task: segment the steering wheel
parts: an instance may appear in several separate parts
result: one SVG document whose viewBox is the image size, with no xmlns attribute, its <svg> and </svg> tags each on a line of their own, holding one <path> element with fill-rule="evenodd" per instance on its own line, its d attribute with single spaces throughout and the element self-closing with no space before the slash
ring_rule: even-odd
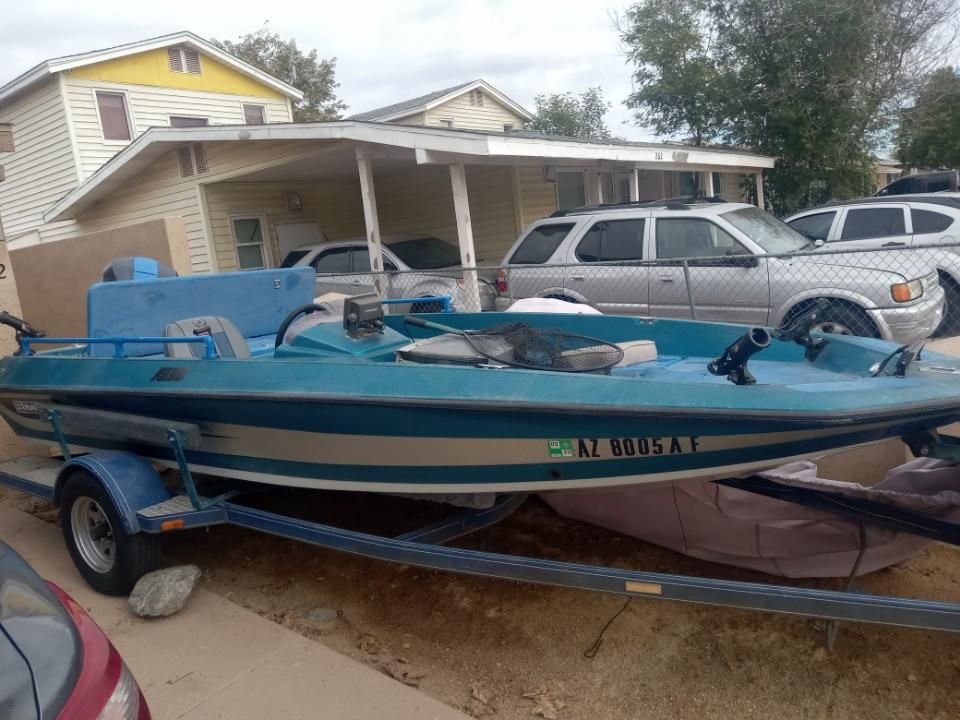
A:
<svg viewBox="0 0 960 720">
<path fill-rule="evenodd" d="M 280 326 L 275 339 L 275 349 L 281 345 L 286 334 L 293 322 L 301 316 L 315 312 L 323 312 L 327 313 L 331 312 L 331 308 L 325 305 L 316 303 L 311 303 L 299 307 L 290 312 L 284 319 Z"/>
</svg>

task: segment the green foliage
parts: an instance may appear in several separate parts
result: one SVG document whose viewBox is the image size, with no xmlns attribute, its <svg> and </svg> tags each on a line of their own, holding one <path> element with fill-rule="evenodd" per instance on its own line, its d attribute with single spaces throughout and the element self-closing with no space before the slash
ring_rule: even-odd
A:
<svg viewBox="0 0 960 720">
<path fill-rule="evenodd" d="M 611 134 L 604 121 L 604 116 L 611 106 L 605 101 L 600 87 L 594 87 L 587 90 L 578 97 L 569 92 L 561 94 L 539 95 L 535 97 L 535 111 L 534 118 L 528 125 L 528 129 L 547 134 L 595 140 L 606 140 L 611 138 Z"/>
<path fill-rule="evenodd" d="M 918 92 L 913 106 L 904 112 L 897 137 L 897 156 L 900 161 L 910 166 L 929 168 L 960 168 L 960 78 L 954 68 L 946 66 L 928 76 Z"/>
<path fill-rule="evenodd" d="M 212 43 L 223 50 L 298 89 L 304 93 L 304 99 L 293 103 L 293 118 L 295 122 L 302 122 L 339 119 L 346 106 L 336 95 L 335 91 L 339 84 L 335 82 L 336 58 L 320 59 L 315 48 L 306 53 L 298 48 L 295 39 L 283 40 L 279 34 L 270 32 L 269 27 L 265 24 L 260 30 L 240 36 L 236 41 L 210 39 Z"/>
<path fill-rule="evenodd" d="M 626 23 L 622 36 L 628 59 L 635 67 L 633 75 L 637 89 L 626 99 L 627 106 L 636 109 L 636 117 L 643 124 L 651 127 L 660 135 L 674 136 L 681 133 L 690 133 L 693 145 L 699 145 L 719 132 L 719 110 L 722 100 L 721 78 L 710 46 L 715 29 L 705 0 L 644 0 L 626 10 Z"/>
<path fill-rule="evenodd" d="M 956 13 L 954 0 L 639 0 L 623 17 L 620 34 L 631 63 L 637 90 L 627 101 L 639 120 L 666 134 L 690 133 L 694 142 L 718 141 L 749 148 L 778 158 L 776 167 L 767 173 L 767 199 L 777 213 L 786 213 L 827 199 L 857 196 L 869 190 L 875 153 L 895 117 L 896 102 L 909 90 L 914 78 L 936 60 L 934 50 L 943 38 L 936 30 Z"/>
</svg>

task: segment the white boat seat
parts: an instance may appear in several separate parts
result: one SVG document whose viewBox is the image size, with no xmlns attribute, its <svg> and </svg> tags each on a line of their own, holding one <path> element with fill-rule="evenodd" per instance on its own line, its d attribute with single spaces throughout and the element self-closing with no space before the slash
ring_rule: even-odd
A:
<svg viewBox="0 0 960 720">
<path fill-rule="evenodd" d="M 166 325 L 163 337 L 185 337 L 207 335 L 213 338 L 218 357 L 225 358 L 247 359 L 251 357 L 250 349 L 245 339 L 235 325 L 225 318 L 216 316 L 207 316 L 179 320 Z M 204 357 L 205 348 L 203 343 L 169 343 L 164 346 L 165 357 L 187 359 Z"/>
<path fill-rule="evenodd" d="M 650 362 L 656 360 L 658 356 L 658 352 L 655 342 L 651 340 L 637 340 L 618 343 L 614 343 L 624 352 L 624 357 L 614 367 L 620 367 L 632 365 L 645 362 Z"/>
</svg>

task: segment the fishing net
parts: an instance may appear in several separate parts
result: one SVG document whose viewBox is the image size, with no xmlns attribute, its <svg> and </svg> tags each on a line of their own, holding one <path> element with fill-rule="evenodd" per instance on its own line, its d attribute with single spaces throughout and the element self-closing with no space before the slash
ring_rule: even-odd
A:
<svg viewBox="0 0 960 720">
<path fill-rule="evenodd" d="M 624 356 L 623 350 L 618 346 L 601 340 L 568 333 L 558 329 L 539 329 L 520 322 L 500 325 L 485 329 L 466 332 L 464 336 L 479 353 L 492 360 L 506 365 L 532 369 L 544 369 L 567 372 L 593 372 L 605 370 L 617 364 Z"/>
</svg>

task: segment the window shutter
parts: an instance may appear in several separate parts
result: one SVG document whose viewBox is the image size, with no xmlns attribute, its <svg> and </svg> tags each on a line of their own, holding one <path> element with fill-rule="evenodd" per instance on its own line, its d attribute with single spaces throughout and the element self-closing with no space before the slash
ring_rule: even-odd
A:
<svg viewBox="0 0 960 720">
<path fill-rule="evenodd" d="M 12 124 L 6 123 L 0 123 L 0 153 L 5 153 L 14 152 L 14 145 L 13 128 Z"/>
<path fill-rule="evenodd" d="M 197 51 L 190 49 L 184 49 L 183 52 L 185 72 L 193 74 L 198 74 L 201 72 L 199 55 Z"/>
<path fill-rule="evenodd" d="M 195 167 L 197 174 L 203 174 L 208 172 L 208 167 L 207 158 L 205 152 L 204 144 L 199 143 L 192 145 L 195 163 Z"/>
<path fill-rule="evenodd" d="M 190 146 L 183 146 L 178 149 L 178 164 L 181 178 L 186 178 L 194 175 L 193 160 Z"/>
<path fill-rule="evenodd" d="M 170 70 L 174 72 L 184 72 L 183 63 L 180 48 L 168 48 L 168 62 Z"/>
</svg>

